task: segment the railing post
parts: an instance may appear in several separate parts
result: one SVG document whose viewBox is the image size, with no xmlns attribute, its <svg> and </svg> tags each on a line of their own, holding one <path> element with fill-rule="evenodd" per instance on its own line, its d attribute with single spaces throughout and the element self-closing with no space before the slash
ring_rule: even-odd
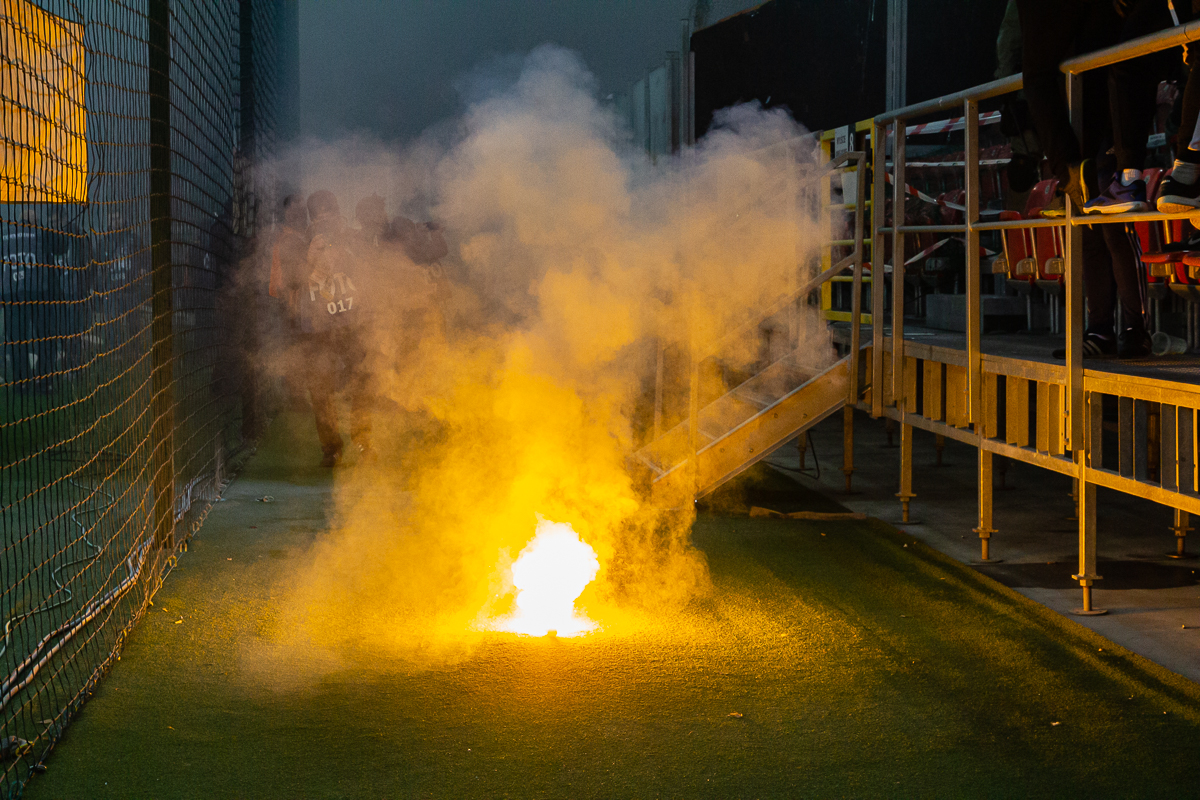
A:
<svg viewBox="0 0 1200 800">
<path fill-rule="evenodd" d="M 982 436 L 981 407 L 981 294 L 980 234 L 976 227 L 979 221 L 979 205 L 980 199 L 978 102 L 969 99 L 964 105 L 964 150 L 966 205 L 965 217 L 966 318 L 968 367 L 967 372 L 968 388 L 969 422 L 974 423 L 976 435 Z"/>
<path fill-rule="evenodd" d="M 154 538 L 157 546 L 168 549 L 174 548 L 174 442 L 173 332 L 171 168 L 170 27 L 170 0 L 148 0 L 148 60 L 150 196 L 149 203 L 151 247 L 152 329 L 152 417 L 150 465 L 152 477 Z"/>
<path fill-rule="evenodd" d="M 1085 327 L 1085 306 L 1082 255 L 1082 228 L 1072 223 L 1078 211 L 1069 196 L 1066 201 L 1067 212 L 1064 239 L 1066 283 L 1066 334 L 1067 424 L 1065 428 L 1068 447 L 1072 450 L 1078 482 L 1078 516 L 1079 572 L 1072 576 L 1082 587 L 1083 605 L 1073 613 L 1090 615 L 1106 613 L 1092 606 L 1092 587 L 1099 578 L 1096 568 L 1096 486 L 1087 480 L 1087 468 L 1089 464 L 1089 444 L 1085 435 L 1085 414 L 1096 415 L 1101 413 L 1099 397 L 1093 409 L 1084 390 L 1082 343 Z M 1077 74 L 1067 74 L 1067 98 L 1072 124 L 1078 137 L 1082 133 L 1082 77 Z"/>
<path fill-rule="evenodd" d="M 864 234 L 864 219 L 861 212 L 865 190 L 865 175 L 866 163 L 865 152 L 861 152 L 856 156 L 857 212 L 855 221 L 854 250 L 851 313 L 851 351 L 849 356 L 848 396 L 843 418 L 844 454 L 843 470 L 846 480 L 846 491 L 851 492 L 853 470 L 853 417 L 859 394 L 859 376 L 861 341 L 862 290 Z"/>
<path fill-rule="evenodd" d="M 900 427 L 900 471 L 899 490 L 896 496 L 901 500 L 902 508 L 902 523 L 907 524 L 911 523 L 910 512 L 910 503 L 915 496 L 912 490 L 912 465 L 913 429 L 911 425 L 902 423 Z"/>
<path fill-rule="evenodd" d="M 851 341 L 849 387 L 848 403 L 852 406 L 857 405 L 859 390 L 859 368 L 861 341 L 862 289 L 863 268 L 864 226 L 862 217 L 855 218 L 854 245 L 854 255 L 851 306 Z M 855 159 L 858 196 L 858 201 L 861 205 L 864 188 L 863 182 L 865 166 L 865 156 L 859 153 Z"/>
<path fill-rule="evenodd" d="M 872 309 L 872 351 L 871 416 L 877 418 L 883 415 L 885 387 L 884 382 L 884 339 L 885 293 L 886 280 L 884 260 L 885 249 L 879 230 L 883 226 L 884 212 L 884 191 L 886 168 L 886 142 L 885 127 L 874 121 L 871 128 L 872 148 L 872 208 L 871 221 Z M 864 198 L 860 195 L 858 199 L 860 216 L 865 205 Z"/>
<path fill-rule="evenodd" d="M 894 175 L 892 195 L 893 262 L 892 275 L 893 298 L 892 309 L 892 353 L 893 397 L 897 408 L 903 409 L 905 405 L 904 313 L 905 278 L 905 234 L 899 229 L 904 225 L 905 217 L 904 199 L 906 147 L 906 125 L 904 119 L 897 119 L 893 124 L 893 153 Z"/>
</svg>

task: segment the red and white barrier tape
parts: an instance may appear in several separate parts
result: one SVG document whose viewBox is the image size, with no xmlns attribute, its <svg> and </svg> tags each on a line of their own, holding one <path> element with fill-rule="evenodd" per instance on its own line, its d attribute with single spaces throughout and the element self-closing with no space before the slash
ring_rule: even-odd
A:
<svg viewBox="0 0 1200 800">
<path fill-rule="evenodd" d="M 908 266 L 925 258 L 952 240 L 963 241 L 957 237 L 948 237 L 938 241 L 907 259 L 903 265 Z M 991 257 L 997 255 L 997 252 L 981 246 L 980 251 L 982 257 Z M 893 265 L 887 264 L 884 269 L 890 269 Z"/>
<path fill-rule="evenodd" d="M 965 126 L 965 118 L 959 117 L 905 127 L 907 136 L 932 134 L 962 130 Z M 1002 114 L 1000 110 L 979 114 L 979 125 L 985 125 L 1000 123 Z"/>
<path fill-rule="evenodd" d="M 963 205 L 947 201 L 943 199 L 936 199 L 929 196 L 909 184 L 905 184 L 904 190 L 906 195 L 914 197 L 924 202 L 962 212 L 966 212 L 966 207 Z M 986 215 L 999 214 L 1001 210 L 995 209 L 980 209 L 980 216 Z M 889 184 L 894 184 L 894 176 L 890 173 L 886 173 L 886 182 Z"/>
</svg>

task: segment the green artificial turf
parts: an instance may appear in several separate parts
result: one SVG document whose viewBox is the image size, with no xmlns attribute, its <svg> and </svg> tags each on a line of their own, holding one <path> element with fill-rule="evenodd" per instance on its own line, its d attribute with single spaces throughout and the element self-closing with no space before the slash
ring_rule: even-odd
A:
<svg viewBox="0 0 1200 800">
<path fill-rule="evenodd" d="M 207 522 L 127 643 L 123 655 L 25 793 L 40 798 L 720 797 L 1194 797 L 1200 784 L 1200 686 L 1161 669 L 878 522 L 811 522 L 704 513 L 695 525 L 694 540 L 707 556 L 715 592 L 684 611 L 648 619 L 640 630 L 567 641 L 486 635 L 458 659 L 422 667 L 350 655 L 319 670 L 301 656 L 272 652 L 278 582 L 323 530 L 329 491 L 319 472 L 297 466 L 315 460 L 314 448 L 295 450 L 286 417 L 274 425 L 270 441 Z M 776 482 L 759 495 L 784 502 L 789 494 Z"/>
</svg>

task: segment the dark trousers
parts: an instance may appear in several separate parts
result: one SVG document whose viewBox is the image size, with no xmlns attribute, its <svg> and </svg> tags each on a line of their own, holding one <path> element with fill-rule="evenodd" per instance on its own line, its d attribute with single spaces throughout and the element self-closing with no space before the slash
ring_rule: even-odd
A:
<svg viewBox="0 0 1200 800">
<path fill-rule="evenodd" d="M 340 390 L 346 394 L 350 403 L 351 417 L 351 440 L 359 446 L 369 446 L 371 433 L 371 413 L 374 403 L 372 378 L 367 350 L 358 332 L 352 329 L 338 329 L 326 333 L 309 335 L 305 342 L 305 353 L 307 381 L 319 439 L 323 452 L 327 455 L 338 453 L 343 449 L 343 441 L 339 432 L 335 396 Z"/>
<path fill-rule="evenodd" d="M 1131 328 L 1144 328 L 1143 281 L 1137 270 L 1137 261 L 1127 226 L 1118 224 L 1086 226 L 1083 232 L 1083 260 L 1084 282 L 1088 315 L 1088 331 L 1105 335 L 1114 335 L 1116 301 L 1118 297 L 1124 310 L 1123 326 Z"/>
<path fill-rule="evenodd" d="M 1083 142 L 1077 138 L 1069 120 L 1065 96 L 1065 75 L 1058 69 L 1061 61 L 1074 55 L 1085 53 L 1169 27 L 1172 22 L 1164 0 L 1139 0 L 1122 18 L 1106 0 L 1018 0 L 1022 31 L 1024 87 L 1033 120 L 1051 169 L 1061 182 L 1067 179 L 1067 164 L 1097 155 L 1098 146 L 1110 129 L 1117 170 L 1143 167 L 1146 154 L 1146 139 L 1156 109 L 1156 83 L 1170 75 L 1172 60 L 1179 57 L 1176 49 L 1142 57 L 1083 74 Z M 1182 18 L 1190 17 L 1188 3 L 1176 3 Z"/>
</svg>

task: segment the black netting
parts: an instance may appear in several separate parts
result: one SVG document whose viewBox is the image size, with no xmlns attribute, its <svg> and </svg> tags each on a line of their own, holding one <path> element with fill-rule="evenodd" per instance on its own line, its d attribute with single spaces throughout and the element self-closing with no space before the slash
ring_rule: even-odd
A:
<svg viewBox="0 0 1200 800">
<path fill-rule="evenodd" d="M 108 664 L 226 479 L 229 469 L 257 433 L 256 390 L 247 356 L 262 322 L 255 281 L 242 279 L 256 228 L 267 222 L 274 181 L 255 166 L 269 157 L 289 120 L 281 90 L 294 15 L 284 0 L 83 0 L 1 0 L 3 162 L 0 189 L 0 559 L 0 756 L 5 796 L 16 796 Z"/>
</svg>

